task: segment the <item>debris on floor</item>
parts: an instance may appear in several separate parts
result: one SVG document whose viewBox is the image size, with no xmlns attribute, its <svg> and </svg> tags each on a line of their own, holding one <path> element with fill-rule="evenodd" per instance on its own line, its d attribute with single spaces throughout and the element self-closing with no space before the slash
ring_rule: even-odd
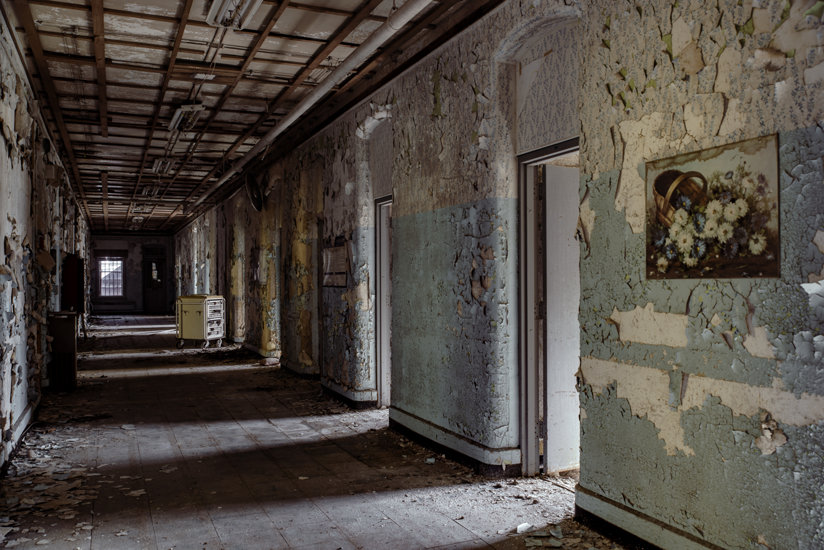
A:
<svg viewBox="0 0 824 550">
<path fill-rule="evenodd" d="M 557 524 L 550 524 L 541 529 L 529 532 L 524 539 L 526 549 L 541 548 L 560 548 L 568 550 L 614 550 L 626 548 L 649 548 L 643 543 L 635 543 L 625 546 L 620 545 L 571 518 L 568 518 Z"/>
<path fill-rule="evenodd" d="M 387 410 L 355 411 L 319 392 L 317 381 L 300 377 L 277 367 L 265 367 L 243 350 L 216 350 L 196 356 L 191 350 L 149 351 L 154 361 L 146 363 L 146 350 L 121 351 L 113 348 L 112 339 L 97 337 L 94 350 L 82 355 L 78 389 L 72 394 L 45 394 L 36 422 L 26 434 L 0 485 L 0 548 L 78 548 L 91 549 L 196 547 L 201 548 L 325 547 L 384 548 L 490 547 L 498 549 L 550 548 L 613 550 L 624 548 L 573 520 L 576 473 L 496 481 L 476 475 L 472 470 L 389 429 Z M 323 525 L 325 529 L 307 529 L 307 525 Z"/>
<path fill-rule="evenodd" d="M 77 430 L 69 424 L 59 429 L 49 425 L 39 424 L 29 430 L 11 463 L 0 488 L 0 541 L 6 549 L 32 544 L 42 546 L 56 541 L 47 537 L 47 528 L 61 523 L 63 532 L 70 533 L 66 540 L 72 542 L 91 537 L 81 529 L 86 523 L 78 523 L 78 518 L 91 519 L 92 504 L 97 497 L 100 486 L 92 472 L 87 467 L 67 459 L 67 455 L 74 455 L 90 445 L 89 441 L 75 434 Z"/>
</svg>

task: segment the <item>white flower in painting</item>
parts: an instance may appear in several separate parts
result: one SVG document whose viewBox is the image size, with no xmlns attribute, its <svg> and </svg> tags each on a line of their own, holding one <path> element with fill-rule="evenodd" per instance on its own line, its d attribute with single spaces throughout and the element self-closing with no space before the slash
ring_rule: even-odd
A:
<svg viewBox="0 0 824 550">
<path fill-rule="evenodd" d="M 738 212 L 738 217 L 740 218 L 744 216 L 748 213 L 749 207 L 747 201 L 739 198 L 734 203 L 736 208 Z"/>
<path fill-rule="evenodd" d="M 677 242 L 678 238 L 680 234 L 685 232 L 685 227 L 679 224 L 675 223 L 670 226 L 668 235 L 670 240 L 673 242 Z"/>
<path fill-rule="evenodd" d="M 673 216 L 673 223 L 684 226 L 687 224 L 689 217 L 687 211 L 682 208 L 678 208 L 675 212 Z"/>
<path fill-rule="evenodd" d="M 705 239 L 710 239 L 715 238 L 718 228 L 718 223 L 716 219 L 708 219 L 704 226 L 704 230 L 700 236 Z"/>
<path fill-rule="evenodd" d="M 753 236 L 749 239 L 748 246 L 749 250 L 753 255 L 757 256 L 763 253 L 766 247 L 766 240 L 763 234 L 760 233 Z"/>
<path fill-rule="evenodd" d="M 661 273 L 665 273 L 669 267 L 669 263 L 665 257 L 660 257 L 657 261 L 657 270 Z"/>
<path fill-rule="evenodd" d="M 723 206 L 720 201 L 716 200 L 712 200 L 707 204 L 705 212 L 708 221 L 711 220 L 716 220 L 722 216 L 723 212 Z"/>
<path fill-rule="evenodd" d="M 755 192 L 757 188 L 757 184 L 753 178 L 749 176 L 747 176 L 742 179 L 740 186 L 745 196 L 752 196 Z"/>
<path fill-rule="evenodd" d="M 688 254 L 692 248 L 694 241 L 693 235 L 687 231 L 682 231 L 674 241 L 679 251 L 683 254 Z"/>
<path fill-rule="evenodd" d="M 723 219 L 729 222 L 734 222 L 739 219 L 740 215 L 738 206 L 733 201 L 724 206 L 723 211 Z"/>
<path fill-rule="evenodd" d="M 686 255 L 682 260 L 685 266 L 690 267 L 695 267 L 697 264 L 697 258 L 696 258 L 691 255 Z"/>
<path fill-rule="evenodd" d="M 728 223 L 723 223 L 718 226 L 716 233 L 717 238 L 720 243 L 724 243 L 728 241 L 732 237 L 734 230 L 732 225 Z"/>
</svg>

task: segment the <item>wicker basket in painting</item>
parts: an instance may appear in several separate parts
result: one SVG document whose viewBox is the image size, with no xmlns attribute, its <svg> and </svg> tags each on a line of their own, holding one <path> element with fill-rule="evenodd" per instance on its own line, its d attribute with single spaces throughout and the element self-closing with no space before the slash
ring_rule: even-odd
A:
<svg viewBox="0 0 824 550">
<path fill-rule="evenodd" d="M 674 198 L 680 195 L 688 197 L 693 204 L 702 205 L 707 204 L 707 189 L 708 183 L 706 179 L 701 173 L 694 171 L 682 172 L 678 170 L 667 170 L 656 176 L 653 187 L 653 193 L 657 209 L 657 220 L 666 227 L 672 226 L 675 209 Z M 678 195 L 674 193 L 678 190 Z"/>
</svg>

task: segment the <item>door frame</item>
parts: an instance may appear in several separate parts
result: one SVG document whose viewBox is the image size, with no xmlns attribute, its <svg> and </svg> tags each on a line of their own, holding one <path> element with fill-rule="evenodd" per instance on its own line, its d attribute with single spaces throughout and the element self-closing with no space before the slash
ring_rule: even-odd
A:
<svg viewBox="0 0 824 550">
<path fill-rule="evenodd" d="M 520 431 L 521 467 L 523 476 L 540 474 L 544 468 L 543 453 L 543 436 L 546 431 L 546 418 L 541 418 L 541 410 L 546 414 L 547 381 L 545 376 L 547 361 L 546 332 L 546 304 L 545 233 L 546 205 L 544 199 L 544 190 L 535 184 L 535 167 L 547 160 L 579 149 L 579 138 L 573 138 L 518 156 L 519 183 L 520 241 L 519 249 L 520 269 L 519 315 L 520 319 L 519 356 Z"/>
<path fill-rule="evenodd" d="M 375 332 L 375 361 L 376 403 L 378 407 L 389 407 L 391 403 L 391 257 L 392 253 L 391 240 L 391 207 L 393 203 L 392 194 L 375 199 L 375 271 L 376 287 Z M 388 206 L 390 208 L 388 222 L 389 227 L 388 234 L 384 226 L 383 214 Z M 384 304 L 384 295 L 387 291 L 389 295 L 389 304 Z"/>
</svg>

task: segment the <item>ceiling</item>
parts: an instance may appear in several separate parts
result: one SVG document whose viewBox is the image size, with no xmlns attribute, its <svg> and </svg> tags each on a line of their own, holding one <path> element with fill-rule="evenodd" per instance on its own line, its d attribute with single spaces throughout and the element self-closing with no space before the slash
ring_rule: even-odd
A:
<svg viewBox="0 0 824 550">
<path fill-rule="evenodd" d="M 444 0 L 437 2 L 407 2 L 424 6 L 374 52 L 364 57 L 358 49 L 374 33 L 383 33 L 404 9 L 404 0 L 263 0 L 241 29 L 212 25 L 207 21 L 213 2 L 234 4 L 245 0 L 2 0 L 3 15 L 16 33 L 17 43 L 72 184 L 94 232 L 174 232 L 242 184 L 238 168 L 242 162 L 248 168 L 260 160 L 253 148 L 263 137 L 270 151 L 286 151 L 498 4 L 502 0 Z M 313 95 L 319 100 L 305 112 L 298 111 Z M 346 60 L 354 51 L 363 61 Z"/>
</svg>

